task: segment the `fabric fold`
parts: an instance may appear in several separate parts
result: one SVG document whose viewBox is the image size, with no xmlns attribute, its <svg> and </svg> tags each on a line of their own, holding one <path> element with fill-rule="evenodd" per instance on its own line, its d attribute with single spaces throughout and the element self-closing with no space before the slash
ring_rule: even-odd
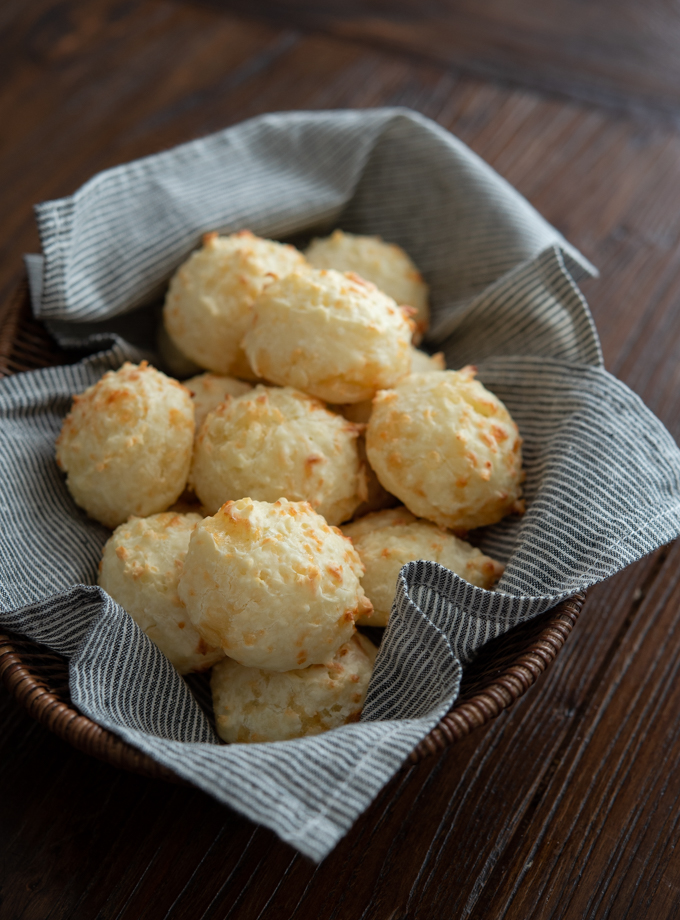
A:
<svg viewBox="0 0 680 920">
<path fill-rule="evenodd" d="M 406 108 L 324 112 L 292 112 L 265 115 L 154 156 L 99 173 L 70 198 L 43 203 L 35 207 L 43 254 L 38 316 L 46 320 L 95 321 L 125 313 L 158 297 L 172 272 L 185 259 L 206 231 L 230 232 L 246 227 L 260 235 L 281 238 L 294 234 L 324 232 L 339 224 L 351 232 L 378 234 L 402 245 L 429 279 L 435 314 L 482 290 L 512 268 L 554 244 L 563 248 L 584 276 L 597 271 L 507 183 L 465 145 L 430 120 Z"/>
</svg>

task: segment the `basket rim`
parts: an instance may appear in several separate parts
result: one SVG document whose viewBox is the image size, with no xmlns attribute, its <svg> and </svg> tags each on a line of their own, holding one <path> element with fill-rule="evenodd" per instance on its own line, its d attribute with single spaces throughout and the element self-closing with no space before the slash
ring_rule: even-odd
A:
<svg viewBox="0 0 680 920">
<path fill-rule="evenodd" d="M 23 661 L 21 651 L 16 648 L 17 642 L 43 648 L 29 639 L 9 635 L 3 631 L 0 635 L 0 677 L 9 693 L 30 716 L 64 741 L 82 752 L 119 768 L 146 776 L 176 782 L 182 782 L 176 774 L 78 711 L 73 704 L 68 704 L 58 697 L 45 680 L 33 673 L 33 669 Z"/>
<path fill-rule="evenodd" d="M 27 713 L 53 733 L 80 751 L 121 769 L 156 779 L 185 784 L 175 773 L 78 711 L 74 705 L 66 703 L 56 695 L 44 678 L 37 676 L 23 658 L 17 643 L 42 648 L 28 639 L 12 636 L 2 631 L 0 635 L 0 675 L 8 691 Z M 466 698 L 459 699 L 448 713 L 413 750 L 406 762 L 414 764 L 445 749 L 494 719 L 527 691 L 554 660 L 572 631 L 585 600 L 585 593 L 577 593 L 551 609 L 549 617 L 536 638 L 486 686 Z"/>
</svg>

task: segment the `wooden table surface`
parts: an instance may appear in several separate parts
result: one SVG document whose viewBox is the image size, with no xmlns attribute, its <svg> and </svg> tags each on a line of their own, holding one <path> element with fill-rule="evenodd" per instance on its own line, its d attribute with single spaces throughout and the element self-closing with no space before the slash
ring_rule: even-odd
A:
<svg viewBox="0 0 680 920">
<path fill-rule="evenodd" d="M 623 0 L 584 4 L 571 0 L 519 0 L 484 4 L 438 0 L 187 2 L 163 0 L 5 0 L 0 9 L 0 315 L 22 274 L 21 253 L 39 249 L 31 204 L 71 193 L 95 172 L 268 111 L 409 105 L 455 133 L 493 166 L 600 269 L 602 277 L 583 286 L 600 332 L 607 368 L 635 390 L 678 439 L 680 394 L 680 8 Z M 3 691 L 0 700 L 0 916 L 1 920 L 74 918 L 224 920 L 455 918 L 531 920 L 597 918 L 678 918 L 680 911 L 680 543 L 662 549 L 591 591 L 581 618 L 557 661 L 539 683 L 500 718 L 442 754 L 400 772 L 332 854 L 317 867 L 275 837 L 197 791 L 128 775 L 75 752 L 25 715 Z"/>
</svg>

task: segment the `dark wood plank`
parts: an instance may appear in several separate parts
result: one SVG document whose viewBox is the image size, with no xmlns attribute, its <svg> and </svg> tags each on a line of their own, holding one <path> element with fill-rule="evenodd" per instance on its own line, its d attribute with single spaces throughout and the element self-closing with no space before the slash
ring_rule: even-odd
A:
<svg viewBox="0 0 680 920">
<path fill-rule="evenodd" d="M 678 807 L 680 800 L 680 727 L 677 716 L 680 699 L 678 672 L 680 668 L 680 544 L 676 544 L 610 663 L 577 736 L 572 737 L 530 825 L 505 855 L 472 917 L 504 916 L 526 920 L 580 916 L 676 918 L 680 907 L 680 825 Z M 507 872 L 507 862 L 512 861 L 514 871 Z"/>
<path fill-rule="evenodd" d="M 204 9 L 190 9 L 162 0 L 119 2 L 108 0 L 56 3 L 52 0 L 40 0 L 25 6 L 1 37 L 5 92 L 0 92 L 0 116 L 12 129 L 11 136 L 5 131 L 0 156 L 3 184 L 1 196 L 3 231 L 0 246 L 0 295 L 5 297 L 21 273 L 20 253 L 39 248 L 31 207 L 34 202 L 69 194 L 97 170 L 169 146 L 203 131 L 195 116 L 211 105 L 215 128 L 225 119 L 232 93 L 290 46 L 291 35 L 263 24 L 238 22 Z"/>
<path fill-rule="evenodd" d="M 680 112 L 680 65 L 676 51 L 680 30 L 680 11 L 672 4 L 641 4 L 631 0 L 582 4 L 567 0 L 525 0 L 479 4 L 471 0 L 442 0 L 427 3 L 416 0 L 333 0 L 323 3 L 300 0 L 206 0 L 206 5 L 259 16 L 269 21 L 310 30 L 319 30 L 342 39 L 356 41 L 474 75 L 499 80 L 644 117 L 655 115 L 676 121 Z"/>
</svg>

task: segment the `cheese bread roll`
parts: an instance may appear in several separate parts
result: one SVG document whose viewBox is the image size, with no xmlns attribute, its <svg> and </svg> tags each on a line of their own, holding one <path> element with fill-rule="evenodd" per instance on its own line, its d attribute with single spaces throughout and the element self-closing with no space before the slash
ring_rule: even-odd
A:
<svg viewBox="0 0 680 920">
<path fill-rule="evenodd" d="M 490 589 L 503 572 L 503 566 L 463 540 L 427 521 L 419 520 L 403 507 L 370 514 L 342 527 L 343 533 L 351 539 L 365 567 L 361 583 L 374 608 L 374 613 L 366 625 L 387 626 L 401 567 L 410 561 L 425 560 L 437 562 L 459 575 L 472 584 L 486 589 Z"/>
<path fill-rule="evenodd" d="M 333 269 L 343 272 L 352 272 L 371 282 L 399 304 L 409 305 L 415 309 L 416 336 L 419 341 L 429 324 L 428 287 L 414 263 L 400 246 L 383 241 L 379 236 L 356 235 L 337 230 L 329 237 L 313 240 L 305 253 L 308 262 L 317 269 Z"/>
<path fill-rule="evenodd" d="M 282 498 L 273 504 L 246 499 L 226 503 L 215 516 L 203 520 L 193 531 L 178 590 L 197 629 L 208 644 L 222 648 L 227 655 L 247 667 L 284 671 L 325 663 L 354 634 L 354 620 L 372 609 L 359 583 L 364 568 L 350 541 L 318 515 L 307 502 L 295 503 Z"/>
<path fill-rule="evenodd" d="M 125 521 L 131 514 L 146 516 L 167 509 L 183 493 L 190 465 L 194 432 L 194 411 L 189 392 L 177 382 L 143 362 L 139 366 L 126 362 L 117 372 L 107 372 L 99 381 L 74 399 L 71 411 L 65 419 L 57 443 L 57 462 L 67 475 L 67 486 L 76 503 L 91 517 L 112 528 Z"/>
<path fill-rule="evenodd" d="M 226 501 L 248 496 L 259 501 L 275 502 L 282 495 L 292 501 L 306 501 L 332 525 L 349 519 L 367 493 L 364 470 L 357 452 L 358 428 L 338 414 L 328 411 L 320 401 L 292 388 L 265 387 L 260 385 L 250 392 L 225 402 L 208 416 L 197 437 L 190 479 L 194 490 L 210 514 L 215 513 Z"/>
<path fill-rule="evenodd" d="M 181 674 L 205 670 L 224 657 L 224 653 L 207 645 L 190 622 L 184 605 L 176 591 L 192 531 L 202 518 L 198 513 L 180 514 L 166 512 L 145 518 L 131 517 L 126 523 L 119 526 L 105 545 L 99 569 L 98 584 L 118 603 L 123 607 L 166 656 Z"/>
<path fill-rule="evenodd" d="M 305 272 L 295 272 L 269 285 L 253 305 L 253 321 L 243 341 L 243 346 L 252 367 L 258 375 L 277 384 L 291 386 L 332 403 L 354 403 L 371 398 L 379 388 L 390 386 L 410 371 L 411 322 L 397 304 L 373 285 L 354 275 L 309 269 Z"/>
<path fill-rule="evenodd" d="M 521 495 L 522 469 L 521 439 L 516 425 L 499 399 L 474 379 L 475 368 L 466 368 L 459 372 L 445 371 L 410 375 L 391 390 L 382 391 L 375 398 L 366 436 L 368 458 L 382 485 L 401 500 L 412 513 L 460 533 L 496 522 L 509 513 L 522 511 Z"/>
<path fill-rule="evenodd" d="M 252 373 L 240 349 L 240 344 L 249 322 L 249 311 L 255 298 L 272 281 L 306 265 L 304 257 L 293 247 L 257 237 L 247 230 L 224 237 L 212 232 L 203 236 L 203 247 L 194 253 L 179 268 L 171 280 L 164 307 L 164 321 L 168 334 L 182 353 L 202 367 L 219 374 L 251 377 Z"/>
<path fill-rule="evenodd" d="M 242 666 L 232 659 L 226 658 L 213 669 L 211 680 L 214 709 L 218 734 L 227 742 L 255 743 L 286 740 L 320 733 L 359 720 L 378 649 L 365 637 L 357 633 L 325 663 L 283 673 Z"/>
<path fill-rule="evenodd" d="M 367 497 L 354 512 L 354 519 L 373 512 L 392 507 L 398 503 L 398 499 L 383 488 L 367 458 L 365 446 L 365 438 L 363 434 L 358 438 L 358 446 L 360 459 L 364 464 L 366 476 L 366 487 Z M 432 356 L 418 349 L 411 347 L 411 373 L 418 373 L 445 369 L 444 357 L 442 353 L 438 353 Z M 346 419 L 360 425 L 366 425 L 370 418 L 373 406 L 371 400 L 358 403 L 342 405 L 338 408 Z"/>
</svg>

